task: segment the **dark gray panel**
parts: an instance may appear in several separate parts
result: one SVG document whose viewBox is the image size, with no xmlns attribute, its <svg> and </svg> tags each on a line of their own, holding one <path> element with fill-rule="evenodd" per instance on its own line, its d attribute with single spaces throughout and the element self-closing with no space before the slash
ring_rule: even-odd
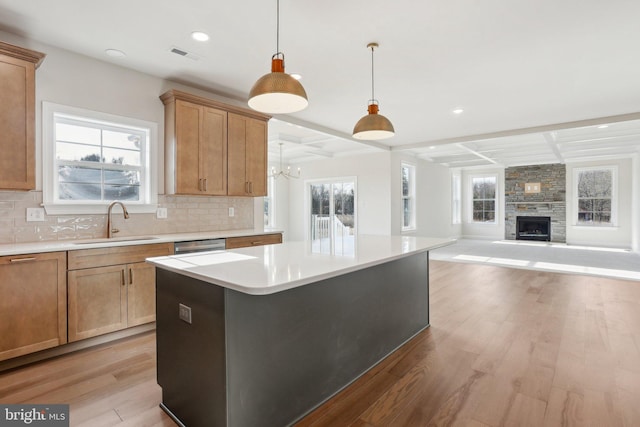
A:
<svg viewBox="0 0 640 427">
<path fill-rule="evenodd" d="M 378 362 L 403 343 L 428 325 L 428 253 L 422 253 L 352 273 L 271 295 L 253 296 L 226 289 L 226 300 L 229 426 L 283 426 L 293 422 L 334 394 Z"/>
<path fill-rule="evenodd" d="M 157 372 L 158 382 L 163 390 L 163 405 L 186 426 L 226 426 L 226 399 L 224 313 L 224 292 L 222 288 L 171 272 L 156 268 L 157 333 Z M 179 319 L 179 302 L 191 308 L 192 324 Z"/>
</svg>

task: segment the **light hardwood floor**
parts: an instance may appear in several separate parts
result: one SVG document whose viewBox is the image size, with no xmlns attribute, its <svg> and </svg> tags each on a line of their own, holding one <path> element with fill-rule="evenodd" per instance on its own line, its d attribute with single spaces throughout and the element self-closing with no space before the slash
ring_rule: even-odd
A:
<svg viewBox="0 0 640 427">
<path fill-rule="evenodd" d="M 640 426 L 640 282 L 512 269 L 491 266 L 431 261 L 431 326 L 354 383 L 301 421 L 301 426 Z M 155 342 L 153 333 L 144 335 L 0 374 L 0 403 L 70 403 L 72 426 L 173 426 L 172 422 L 158 407 L 162 394 L 155 381 Z"/>
</svg>

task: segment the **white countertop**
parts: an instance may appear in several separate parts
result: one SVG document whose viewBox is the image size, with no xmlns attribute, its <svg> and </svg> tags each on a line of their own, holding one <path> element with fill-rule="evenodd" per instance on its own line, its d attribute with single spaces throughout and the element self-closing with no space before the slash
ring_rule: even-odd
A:
<svg viewBox="0 0 640 427">
<path fill-rule="evenodd" d="M 137 245 L 146 244 L 189 241 L 223 238 L 238 237 L 267 234 L 282 233 L 282 230 L 266 230 L 244 229 L 242 230 L 229 230 L 213 232 L 206 232 L 184 233 L 152 235 L 138 236 L 120 236 L 109 239 L 105 238 L 88 239 L 84 240 L 50 241 L 8 244 L 0 244 L 0 256 L 22 255 L 24 254 L 52 252 L 107 247 Z"/>
<path fill-rule="evenodd" d="M 206 252 L 149 258 L 147 261 L 161 268 L 203 281 L 252 295 L 266 295 L 294 288 L 369 267 L 417 253 L 424 252 L 455 243 L 454 239 L 401 236 L 379 236 L 361 235 L 340 254 L 333 254 L 312 252 L 311 243 L 299 241 L 256 247 L 245 248 L 214 252 Z"/>
</svg>

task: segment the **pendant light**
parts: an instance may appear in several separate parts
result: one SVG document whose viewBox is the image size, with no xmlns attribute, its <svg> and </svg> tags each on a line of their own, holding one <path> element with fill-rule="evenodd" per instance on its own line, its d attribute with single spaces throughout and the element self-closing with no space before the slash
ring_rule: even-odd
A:
<svg viewBox="0 0 640 427">
<path fill-rule="evenodd" d="M 388 138 L 394 136 L 394 129 L 392 124 L 387 118 L 380 114 L 378 114 L 379 104 L 374 95 L 374 63 L 373 61 L 374 49 L 380 45 L 372 42 L 366 46 L 371 49 L 371 74 L 372 96 L 368 104 L 368 114 L 360 119 L 356 124 L 353 131 L 353 137 L 357 139 L 366 140 L 376 140 Z"/>
<path fill-rule="evenodd" d="M 253 86 L 250 91 L 248 105 L 253 109 L 261 112 L 273 114 L 292 113 L 307 108 L 308 102 L 306 93 L 301 83 L 290 75 L 285 73 L 284 55 L 279 49 L 279 0 L 277 0 L 277 27 L 276 52 L 272 57 L 271 73 L 262 76 Z"/>
</svg>

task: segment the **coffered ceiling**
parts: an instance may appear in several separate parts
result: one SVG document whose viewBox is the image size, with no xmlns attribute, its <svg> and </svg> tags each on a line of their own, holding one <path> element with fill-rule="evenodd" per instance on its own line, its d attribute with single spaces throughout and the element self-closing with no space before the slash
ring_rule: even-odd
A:
<svg viewBox="0 0 640 427">
<path fill-rule="evenodd" d="M 469 166 L 498 163 L 503 165 L 566 160 L 581 156 L 620 154 L 639 149 L 632 141 L 636 140 L 640 108 L 640 60 L 637 43 L 640 38 L 640 2 L 633 0 L 446 1 L 384 0 L 319 1 L 307 0 L 280 0 L 280 46 L 286 57 L 286 71 L 300 73 L 311 104 L 306 110 L 277 119 L 293 123 L 292 129 L 276 129 L 271 133 L 272 151 L 277 152 L 280 141 L 291 159 L 299 161 L 379 150 L 406 150 L 422 158 L 451 166 Z M 217 1 L 211 0 L 112 0 L 108 1 L 48 0 L 0 0 L 0 30 L 244 101 L 255 80 L 269 71 L 271 55 L 275 52 L 276 0 Z M 391 139 L 367 145 L 351 140 L 353 125 L 365 114 L 370 92 L 370 53 L 365 46 L 372 41 L 380 43 L 375 55 L 375 86 L 381 112 L 393 122 L 397 134 Z M 634 121 L 601 129 L 593 128 L 613 115 L 616 122 L 625 117 Z M 212 38 L 203 44 L 189 37 L 196 30 L 207 32 Z M 105 55 L 105 49 L 119 49 L 127 55 L 118 59 Z M 303 135 L 295 125 L 315 130 Z M 174 48 L 187 52 L 186 57 L 170 52 Z M 465 110 L 461 115 L 451 113 L 458 108 Z"/>
</svg>

